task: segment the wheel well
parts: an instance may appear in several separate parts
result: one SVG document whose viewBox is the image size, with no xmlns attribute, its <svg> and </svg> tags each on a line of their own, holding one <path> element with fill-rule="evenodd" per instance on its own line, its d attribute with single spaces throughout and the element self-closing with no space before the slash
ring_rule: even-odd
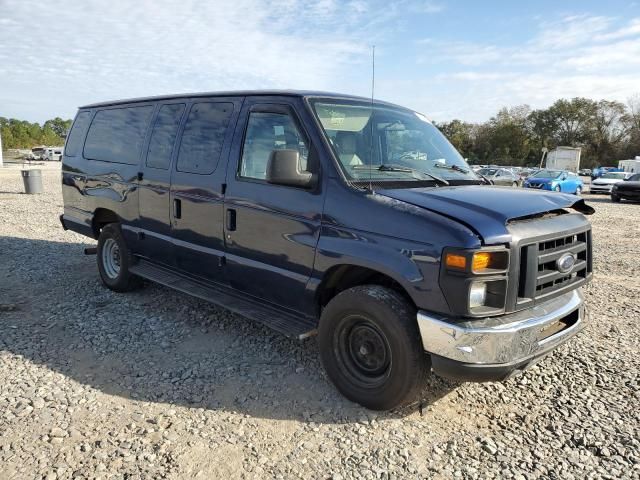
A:
<svg viewBox="0 0 640 480">
<path fill-rule="evenodd" d="M 120 221 L 120 220 L 116 213 L 107 209 L 99 208 L 95 210 L 92 221 L 92 228 L 96 239 L 98 238 L 101 230 L 104 226 L 110 223 L 116 223 Z"/>
<path fill-rule="evenodd" d="M 375 270 L 364 267 L 352 265 L 339 265 L 333 267 L 327 271 L 318 289 L 317 299 L 319 312 L 328 304 L 331 299 L 344 290 L 361 285 L 368 285 L 372 284 L 386 287 L 396 291 L 404 297 L 413 305 L 413 301 L 405 289 L 395 280 L 387 275 Z"/>
</svg>

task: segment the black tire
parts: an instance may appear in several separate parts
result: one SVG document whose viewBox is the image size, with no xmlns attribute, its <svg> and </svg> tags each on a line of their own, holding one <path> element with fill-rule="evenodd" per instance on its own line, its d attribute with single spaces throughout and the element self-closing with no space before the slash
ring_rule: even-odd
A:
<svg viewBox="0 0 640 480">
<path fill-rule="evenodd" d="M 513 182 L 512 185 L 513 188 L 515 188 L 519 187 L 519 183 L 517 182 Z"/>
<path fill-rule="evenodd" d="M 578 186 L 576 189 L 575 195 L 580 196 L 582 193 L 582 187 Z"/>
<path fill-rule="evenodd" d="M 556 192 L 561 192 L 561 188 L 559 185 L 555 187 L 554 190 Z"/>
<path fill-rule="evenodd" d="M 367 408 L 375 410 L 387 410 L 405 405 L 417 399 L 430 372 L 430 359 L 423 349 L 416 319 L 416 309 L 398 293 L 390 289 L 375 285 L 365 285 L 351 288 L 342 292 L 332 299 L 322 313 L 319 326 L 318 339 L 321 360 L 328 375 L 339 391 L 347 398 Z"/>
<path fill-rule="evenodd" d="M 141 286 L 142 283 L 140 278 L 130 273 L 129 269 L 132 263 L 132 257 L 127 247 L 119 225 L 115 223 L 111 223 L 104 226 L 101 231 L 98 239 L 97 252 L 97 263 L 101 279 L 104 285 L 110 289 L 117 292 L 125 292 L 133 290 Z"/>
<path fill-rule="evenodd" d="M 615 203 L 619 203 L 621 200 L 621 198 L 617 195 L 612 194 L 611 197 L 611 201 Z"/>
</svg>

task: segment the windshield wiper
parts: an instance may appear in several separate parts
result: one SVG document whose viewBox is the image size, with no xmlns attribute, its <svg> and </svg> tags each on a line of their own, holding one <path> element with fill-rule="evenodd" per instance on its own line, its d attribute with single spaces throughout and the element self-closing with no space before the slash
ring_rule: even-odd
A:
<svg viewBox="0 0 640 480">
<path fill-rule="evenodd" d="M 434 165 L 436 168 L 442 168 L 457 171 L 461 173 L 466 174 L 470 173 L 469 170 L 454 164 L 450 165 L 438 163 Z M 477 176 L 481 178 L 486 184 L 490 185 L 494 185 L 494 182 L 490 180 L 486 177 L 478 172 L 472 172 Z"/>
<path fill-rule="evenodd" d="M 374 169 L 376 170 L 384 172 L 400 172 L 416 174 L 425 175 L 429 177 L 438 183 L 442 185 L 449 185 L 448 181 L 442 178 L 431 173 L 404 166 L 391 164 L 382 164 Z M 355 165 L 350 167 L 355 170 L 370 170 L 371 167 L 364 165 Z"/>
<path fill-rule="evenodd" d="M 470 171 L 455 164 L 451 165 L 439 163 L 436 163 L 433 165 L 437 168 L 443 168 L 445 169 L 457 171 L 466 174 Z"/>
<path fill-rule="evenodd" d="M 475 174 L 476 175 L 480 177 L 486 184 L 490 185 L 494 185 L 494 182 L 478 172 L 474 172 Z"/>
<path fill-rule="evenodd" d="M 384 171 L 393 172 L 393 171 L 400 172 L 417 173 L 428 176 L 439 184 L 448 186 L 450 182 L 440 177 L 425 171 L 419 170 L 409 167 L 390 164 L 382 164 L 376 169 L 380 171 Z"/>
</svg>

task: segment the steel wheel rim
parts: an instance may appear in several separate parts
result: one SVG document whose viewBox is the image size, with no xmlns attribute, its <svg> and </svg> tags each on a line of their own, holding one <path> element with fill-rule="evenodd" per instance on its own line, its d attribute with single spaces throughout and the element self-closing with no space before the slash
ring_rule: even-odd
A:
<svg viewBox="0 0 640 480">
<path fill-rule="evenodd" d="M 121 256 L 119 247 L 116 241 L 111 238 L 105 239 L 102 249 L 102 263 L 106 276 L 111 279 L 116 279 L 120 273 L 121 263 Z"/>
<path fill-rule="evenodd" d="M 392 356 L 389 342 L 383 332 L 372 322 L 368 319 L 359 315 L 352 315 L 344 318 L 335 335 L 334 347 L 339 361 L 343 368 L 343 372 L 349 377 L 351 382 L 365 388 L 374 388 L 380 386 L 389 378 L 392 362 Z"/>
</svg>

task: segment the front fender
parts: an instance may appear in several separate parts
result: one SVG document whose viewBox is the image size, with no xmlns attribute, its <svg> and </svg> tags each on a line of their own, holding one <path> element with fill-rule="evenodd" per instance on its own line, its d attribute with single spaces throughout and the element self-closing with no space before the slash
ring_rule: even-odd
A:
<svg viewBox="0 0 640 480">
<path fill-rule="evenodd" d="M 402 286 L 418 307 L 444 312 L 449 310 L 438 283 L 439 267 L 442 247 L 431 243 L 421 243 L 368 232 L 356 231 L 334 226 L 324 226 L 322 228 L 317 248 L 314 275 L 318 285 L 330 269 L 337 266 L 348 265 L 363 267 L 379 272 L 391 278 Z"/>
</svg>

